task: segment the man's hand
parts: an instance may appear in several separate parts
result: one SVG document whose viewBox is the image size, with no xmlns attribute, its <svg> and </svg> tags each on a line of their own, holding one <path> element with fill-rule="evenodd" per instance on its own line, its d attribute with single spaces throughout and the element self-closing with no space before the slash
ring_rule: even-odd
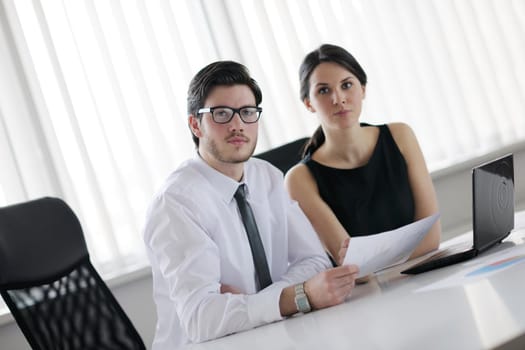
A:
<svg viewBox="0 0 525 350">
<path fill-rule="evenodd" d="M 313 309 L 319 309 L 335 305 L 342 303 L 351 292 L 355 285 L 355 280 L 358 274 L 358 267 L 355 265 L 345 265 L 326 270 L 313 277 L 305 282 L 305 292 Z"/>
</svg>

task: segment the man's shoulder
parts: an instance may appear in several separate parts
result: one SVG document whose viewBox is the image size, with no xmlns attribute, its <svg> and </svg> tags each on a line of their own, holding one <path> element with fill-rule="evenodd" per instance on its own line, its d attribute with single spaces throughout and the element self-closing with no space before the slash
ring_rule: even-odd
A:
<svg viewBox="0 0 525 350">
<path fill-rule="evenodd" d="M 279 194 L 279 198 L 284 192 L 284 175 L 280 170 L 268 162 L 267 161 L 255 158 L 251 158 L 246 164 L 245 169 L 246 180 L 253 196 L 262 200 L 262 198 L 268 198 L 272 194 Z"/>
<path fill-rule="evenodd" d="M 246 162 L 246 166 L 249 172 L 254 170 L 258 172 L 258 173 L 262 172 L 273 175 L 274 176 L 282 177 L 283 175 L 281 171 L 276 167 L 269 162 L 260 158 L 252 157 Z"/>
<path fill-rule="evenodd" d="M 206 186 L 206 181 L 204 177 L 195 166 L 193 158 L 183 162 L 173 171 L 169 174 L 161 184 L 157 187 L 153 196 L 148 206 L 148 212 L 154 211 L 167 206 L 172 207 L 192 207 L 196 206 L 199 198 L 201 198 Z"/>
<path fill-rule="evenodd" d="M 200 185 L 205 179 L 204 178 L 195 165 L 195 159 L 190 159 L 181 163 L 175 170 L 170 173 L 157 190 L 157 194 L 160 195 L 169 193 L 174 194 L 183 194 L 189 191 L 193 191 L 201 186 L 196 185 Z"/>
</svg>

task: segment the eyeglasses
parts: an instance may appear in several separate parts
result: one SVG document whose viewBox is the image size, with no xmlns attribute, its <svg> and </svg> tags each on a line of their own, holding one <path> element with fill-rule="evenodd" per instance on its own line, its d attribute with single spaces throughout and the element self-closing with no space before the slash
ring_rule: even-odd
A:
<svg viewBox="0 0 525 350">
<path fill-rule="evenodd" d="M 227 123 L 231 121 L 235 113 L 238 113 L 242 121 L 247 124 L 254 123 L 258 121 L 262 112 L 262 108 L 253 106 L 247 106 L 237 109 L 225 106 L 218 106 L 214 107 L 202 108 L 198 111 L 198 114 L 211 113 L 213 121 L 219 124 L 223 124 Z"/>
</svg>

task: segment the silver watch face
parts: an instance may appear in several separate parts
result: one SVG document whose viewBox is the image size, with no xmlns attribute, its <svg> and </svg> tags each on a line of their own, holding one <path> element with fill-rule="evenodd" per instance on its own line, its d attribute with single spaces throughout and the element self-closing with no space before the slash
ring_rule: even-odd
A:
<svg viewBox="0 0 525 350">
<path fill-rule="evenodd" d="M 297 307 L 300 312 L 309 312 L 311 309 L 307 298 L 304 294 L 297 297 L 296 296 L 296 301 Z"/>
<path fill-rule="evenodd" d="M 309 303 L 309 301 L 306 294 L 305 293 L 303 284 L 299 284 L 295 286 L 295 303 L 298 311 L 304 313 L 309 312 L 311 311 L 311 307 Z"/>
</svg>

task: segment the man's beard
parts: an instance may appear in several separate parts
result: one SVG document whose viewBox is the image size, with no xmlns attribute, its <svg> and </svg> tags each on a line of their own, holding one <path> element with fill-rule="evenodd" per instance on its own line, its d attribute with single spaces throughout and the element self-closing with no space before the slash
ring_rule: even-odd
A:
<svg viewBox="0 0 525 350">
<path fill-rule="evenodd" d="M 226 163 L 234 163 L 234 164 L 246 162 L 253 154 L 256 146 L 256 142 L 254 142 L 252 148 L 246 155 L 238 154 L 234 154 L 230 156 L 227 156 L 222 153 L 217 146 L 216 142 L 211 139 L 208 143 L 208 152 L 216 159 L 221 162 Z"/>
</svg>

